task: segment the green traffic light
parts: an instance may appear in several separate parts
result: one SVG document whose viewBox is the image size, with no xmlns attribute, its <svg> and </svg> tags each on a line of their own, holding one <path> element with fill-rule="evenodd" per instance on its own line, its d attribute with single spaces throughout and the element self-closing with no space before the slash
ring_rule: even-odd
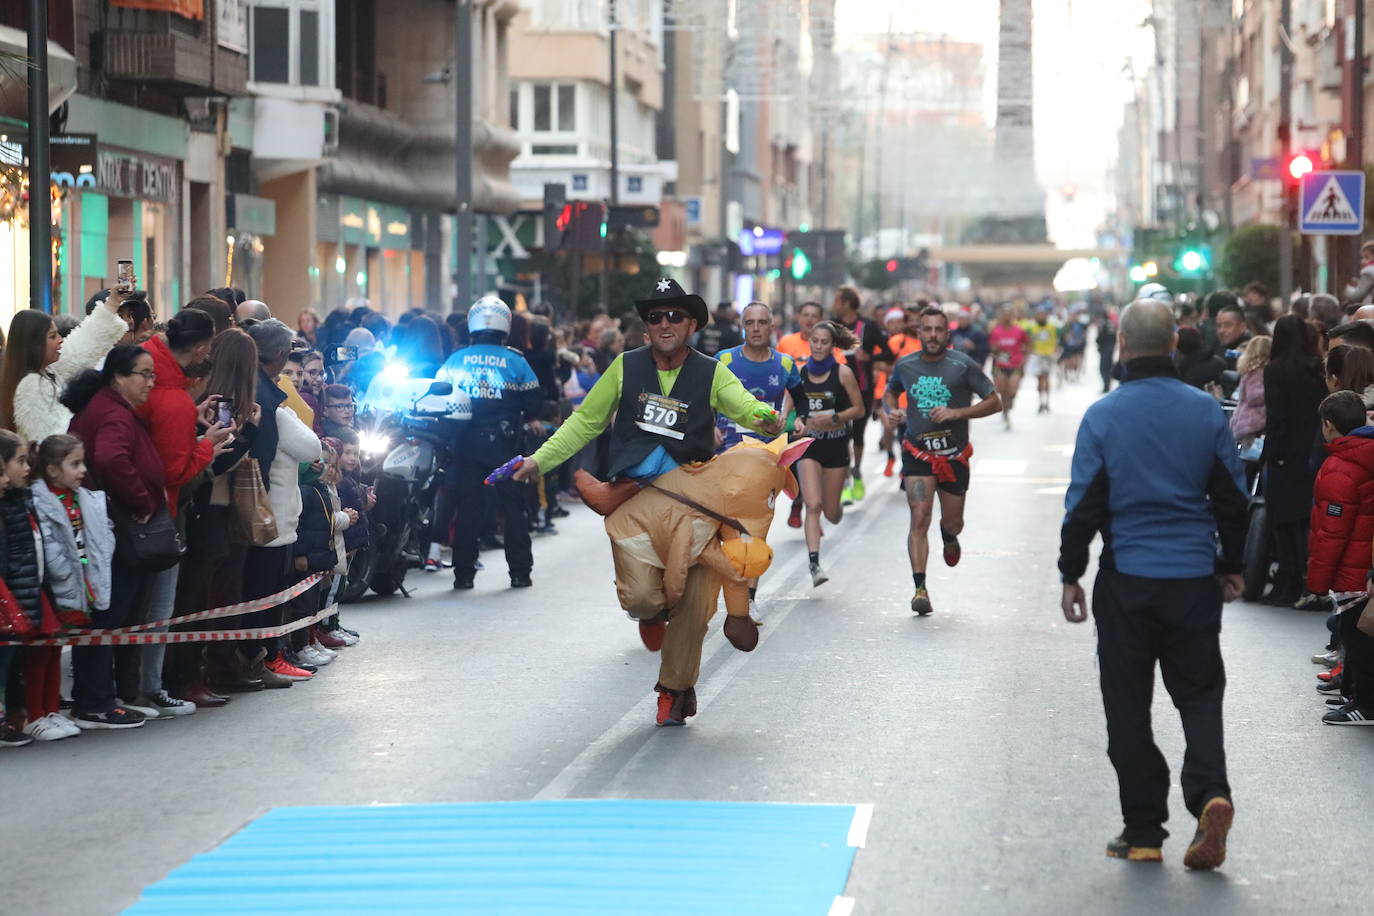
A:
<svg viewBox="0 0 1374 916">
<path fill-rule="evenodd" d="M 792 275 L 795 280 L 801 280 L 808 276 L 812 267 L 811 262 L 803 250 L 798 248 L 794 250 L 791 271 Z"/>
<path fill-rule="evenodd" d="M 600 225 L 600 236 L 603 240 L 608 236 L 608 223 L 604 221 Z"/>
<path fill-rule="evenodd" d="M 1143 284 L 1149 278 L 1143 266 L 1139 265 L 1135 265 L 1130 268 L 1129 277 L 1132 282 L 1139 284 Z"/>
</svg>

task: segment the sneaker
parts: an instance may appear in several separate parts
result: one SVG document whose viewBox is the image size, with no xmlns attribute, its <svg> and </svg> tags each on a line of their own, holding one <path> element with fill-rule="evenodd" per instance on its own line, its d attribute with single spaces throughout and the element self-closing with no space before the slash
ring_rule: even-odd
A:
<svg viewBox="0 0 1374 916">
<path fill-rule="evenodd" d="M 809 568 L 813 585 L 814 588 L 824 584 L 829 581 L 829 578 L 822 568 L 819 563 L 814 562 L 809 564 Z"/>
<path fill-rule="evenodd" d="M 1316 688 L 1319 693 L 1328 694 L 1340 693 L 1342 685 L 1342 678 L 1338 676 L 1332 678 L 1324 683 L 1319 684 Z"/>
<path fill-rule="evenodd" d="M 1352 702 L 1328 712 L 1322 717 L 1323 723 L 1330 725 L 1342 725 L 1363 726 L 1374 725 L 1374 715 L 1364 713 L 1356 703 Z"/>
<path fill-rule="evenodd" d="M 1292 605 L 1294 609 L 1309 611 L 1330 611 L 1333 605 L 1330 596 L 1305 593 Z"/>
<path fill-rule="evenodd" d="M 1320 681 L 1327 682 L 1331 681 L 1334 677 L 1339 677 L 1343 671 L 1343 662 L 1342 662 L 1329 669 L 1318 673 L 1316 676 Z"/>
<path fill-rule="evenodd" d="M 802 517 L 803 503 L 799 500 L 793 501 L 787 522 L 788 526 L 795 529 L 801 528 L 803 523 Z"/>
<path fill-rule="evenodd" d="M 287 663 L 303 670 L 313 675 L 318 672 L 320 666 L 316 664 L 300 659 L 295 651 L 288 651 L 283 654 L 283 657 Z"/>
<path fill-rule="evenodd" d="M 883 476 L 889 478 L 894 476 L 895 472 L 895 457 L 890 456 L 887 457 L 883 473 Z"/>
<path fill-rule="evenodd" d="M 70 736 L 66 730 L 51 721 L 47 715 L 26 724 L 22 731 L 37 741 L 44 742 L 59 740 Z"/>
<path fill-rule="evenodd" d="M 532 587 L 532 580 L 530 574 L 510 574 L 510 587 L 516 589 Z"/>
<path fill-rule="evenodd" d="M 1226 839 L 1234 818 L 1234 807 L 1227 798 L 1217 797 L 1207 802 L 1199 818 L 1197 831 L 1183 859 L 1185 867 L 1196 870 L 1212 870 L 1224 863 L 1226 855 Z"/>
<path fill-rule="evenodd" d="M 127 710 L 141 714 L 146 719 L 154 719 L 159 717 L 160 713 L 158 709 L 152 705 L 141 702 L 131 703 L 127 703 L 117 697 L 115 703 Z"/>
<path fill-rule="evenodd" d="M 1323 702 L 1328 706 L 1341 707 L 1347 705 L 1348 701 L 1343 697 L 1339 696 L 1329 697 Z"/>
<path fill-rule="evenodd" d="M 854 504 L 854 499 L 853 482 L 846 484 L 841 493 L 841 501 L 843 506 L 849 506 Z"/>
<path fill-rule="evenodd" d="M 475 586 L 474 576 L 455 576 L 453 587 L 456 590 L 472 590 Z"/>
<path fill-rule="evenodd" d="M 331 663 L 334 659 L 332 655 L 326 655 L 321 652 L 312 644 L 307 646 L 296 653 L 299 662 L 308 665 L 316 667 L 317 669 Z"/>
<path fill-rule="evenodd" d="M 957 566 L 961 558 L 962 553 L 960 544 L 957 537 L 943 543 L 943 558 L 948 567 L 953 567 Z"/>
<path fill-rule="evenodd" d="M 1329 668 L 1336 666 L 1341 660 L 1339 650 L 1333 650 L 1324 654 L 1314 655 L 1311 659 L 1312 663 L 1324 665 Z"/>
<path fill-rule="evenodd" d="M 696 699 L 693 687 L 683 691 L 673 692 L 659 688 L 656 716 L 656 726 L 661 727 L 679 727 L 685 725 L 686 718 L 696 714 Z"/>
<path fill-rule="evenodd" d="M 294 681 L 304 681 L 313 678 L 312 672 L 299 668 L 286 661 L 282 655 L 278 654 L 266 663 L 266 668 L 279 676 Z"/>
<path fill-rule="evenodd" d="M 316 627 L 314 633 L 314 641 L 319 645 L 330 650 L 338 650 L 346 647 L 349 643 L 345 640 L 333 634 L 333 632 L 325 630 L 323 627 Z"/>
<path fill-rule="evenodd" d="M 126 729 L 140 727 L 147 721 L 147 717 L 135 711 L 121 706 L 108 712 L 98 713 L 94 712 L 75 715 L 75 725 L 82 729 Z"/>
<path fill-rule="evenodd" d="M 22 747 L 33 743 L 34 738 L 22 731 L 14 728 L 6 723 L 0 722 L 0 749 L 5 749 Z"/>
<path fill-rule="evenodd" d="M 356 640 L 360 640 L 360 635 L 357 631 L 338 625 L 336 628 L 337 632 L 353 637 Z"/>
<path fill-rule="evenodd" d="M 763 622 L 759 615 L 757 600 L 751 597 L 749 600 L 748 610 L 750 618 L 756 626 L 762 626 Z"/>
<path fill-rule="evenodd" d="M 342 645 L 346 647 L 356 645 L 360 638 L 340 628 L 336 629 L 328 632 L 328 636 Z"/>
<path fill-rule="evenodd" d="M 438 572 L 442 569 L 442 565 L 440 561 L 432 558 L 426 558 L 423 568 L 426 573 Z"/>
<path fill-rule="evenodd" d="M 1140 862 L 1161 863 L 1163 859 L 1161 847 L 1134 846 L 1127 842 L 1122 836 L 1118 836 L 1108 843 L 1105 851 L 1108 857 Z"/>
<path fill-rule="evenodd" d="M 71 719 L 59 713 L 52 713 L 45 717 L 52 721 L 54 725 L 62 730 L 69 737 L 78 735 L 82 732 Z"/>
<path fill-rule="evenodd" d="M 335 660 L 339 657 L 340 652 L 324 646 L 317 641 L 310 643 L 310 648 L 315 656 L 327 659 L 326 664 Z"/>
<path fill-rule="evenodd" d="M 933 611 L 933 607 L 926 588 L 922 587 L 916 589 L 910 604 L 911 610 L 917 615 L 922 617 L 930 615 Z"/>
<path fill-rule="evenodd" d="M 429 547 L 429 551 L 424 563 L 424 570 L 427 572 L 438 572 L 442 567 L 442 549 L 440 544 L 432 542 Z"/>
<path fill-rule="evenodd" d="M 194 714 L 198 708 L 194 703 L 171 697 L 165 690 L 156 695 L 147 695 L 138 699 L 132 708 L 154 710 L 155 715 L 149 718 L 172 718 Z"/>
<path fill-rule="evenodd" d="M 866 491 L 864 482 L 862 478 L 855 478 L 852 482 L 851 491 L 854 502 L 860 501 L 864 499 Z"/>
</svg>

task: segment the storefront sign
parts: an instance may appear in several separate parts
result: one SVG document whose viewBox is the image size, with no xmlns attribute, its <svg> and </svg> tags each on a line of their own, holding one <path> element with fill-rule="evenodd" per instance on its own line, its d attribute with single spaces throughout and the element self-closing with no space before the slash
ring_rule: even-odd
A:
<svg viewBox="0 0 1374 916">
<path fill-rule="evenodd" d="M 229 227 L 241 232 L 246 232 L 264 236 L 275 236 L 275 201 L 241 193 L 227 195 L 227 222 Z"/>
<path fill-rule="evenodd" d="M 97 188 L 98 142 L 95 134 L 60 134 L 50 137 L 50 163 L 52 183 L 60 187 Z"/>
<path fill-rule="evenodd" d="M 203 0 L 111 0 L 112 6 L 155 11 L 169 12 L 191 19 L 200 20 L 204 18 L 204 5 Z"/>
<path fill-rule="evenodd" d="M 163 202 L 174 202 L 178 197 L 179 183 L 176 163 L 169 160 L 155 160 L 145 156 L 118 153 L 101 150 L 98 154 L 99 169 L 98 188 L 111 196 Z"/>
</svg>

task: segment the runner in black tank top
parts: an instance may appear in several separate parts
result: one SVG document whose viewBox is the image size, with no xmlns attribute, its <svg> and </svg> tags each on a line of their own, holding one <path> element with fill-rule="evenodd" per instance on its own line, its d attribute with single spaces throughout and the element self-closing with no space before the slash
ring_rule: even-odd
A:
<svg viewBox="0 0 1374 916">
<path fill-rule="evenodd" d="M 849 424 L 864 413 L 863 401 L 853 372 L 847 366 L 835 364 L 834 351 L 852 346 L 853 337 L 845 328 L 831 322 L 820 322 L 813 328 L 810 341 L 811 357 L 801 376 L 805 402 L 799 405 L 799 425 L 815 440 L 797 464 L 806 511 L 805 530 L 813 587 L 829 580 L 819 564 L 822 513 L 834 525 L 844 516 L 841 495 L 848 477 L 850 437 Z"/>
</svg>

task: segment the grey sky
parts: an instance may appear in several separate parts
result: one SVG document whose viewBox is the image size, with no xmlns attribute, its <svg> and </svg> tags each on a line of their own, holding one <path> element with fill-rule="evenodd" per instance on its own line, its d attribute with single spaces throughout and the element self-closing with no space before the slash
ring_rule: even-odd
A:
<svg viewBox="0 0 1374 916">
<path fill-rule="evenodd" d="M 1122 66 L 1134 58 L 1141 73 L 1151 57 L 1151 33 L 1137 26 L 1148 14 L 1151 0 L 1035 0 L 1035 99 L 1037 172 L 1048 196 L 1051 235 L 1063 246 L 1091 244 L 1093 231 L 1112 205 L 1110 168 L 1115 161 L 1122 106 L 1132 93 Z M 913 3 L 908 0 L 836 0 L 838 43 L 842 49 L 848 35 L 885 32 L 890 18 L 896 31 L 943 33 L 960 40 L 980 41 L 988 48 L 987 96 L 985 110 L 990 123 L 993 118 L 998 17 L 998 0 L 961 0 L 957 3 Z M 1068 183 L 1079 189 L 1073 206 L 1065 206 L 1060 191 Z"/>
</svg>

